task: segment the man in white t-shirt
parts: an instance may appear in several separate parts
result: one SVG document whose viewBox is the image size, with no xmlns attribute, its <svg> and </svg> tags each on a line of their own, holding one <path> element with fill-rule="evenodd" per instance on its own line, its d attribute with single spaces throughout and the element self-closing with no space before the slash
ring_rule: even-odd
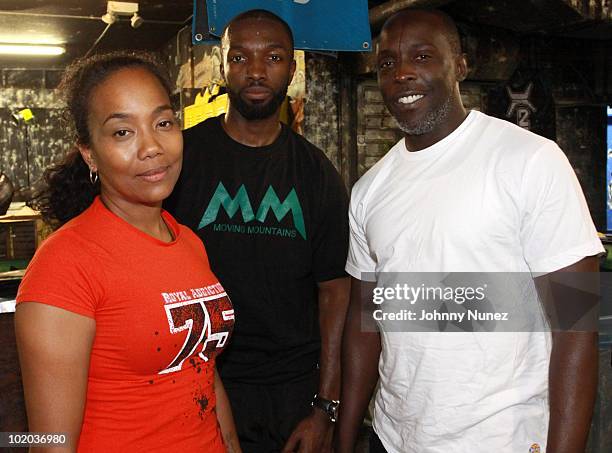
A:
<svg viewBox="0 0 612 453">
<path fill-rule="evenodd" d="M 344 333 L 342 391 L 337 437 L 337 453 L 353 452 L 355 441 L 368 402 L 379 378 L 374 407 L 371 452 L 407 453 L 488 451 L 518 453 L 583 451 L 588 433 L 597 383 L 597 334 L 593 332 L 546 332 L 542 329 L 501 332 L 396 332 L 363 330 L 362 314 L 372 310 L 372 288 L 390 273 L 461 272 L 535 275 L 540 284 L 561 271 L 597 272 L 597 255 L 603 251 L 578 182 L 568 160 L 555 143 L 512 124 L 463 107 L 458 85 L 468 73 L 456 27 L 451 19 L 440 11 L 404 10 L 390 18 L 383 27 L 377 49 L 378 80 L 385 103 L 405 135 L 353 188 L 350 211 L 351 239 L 346 270 L 353 276 L 351 302 Z M 539 304 L 535 292 L 522 291 L 528 305 Z"/>
</svg>

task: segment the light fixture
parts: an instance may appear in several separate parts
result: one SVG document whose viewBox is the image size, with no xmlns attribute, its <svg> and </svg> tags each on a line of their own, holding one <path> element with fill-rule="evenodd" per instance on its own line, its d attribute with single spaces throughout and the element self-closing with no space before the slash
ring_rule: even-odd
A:
<svg viewBox="0 0 612 453">
<path fill-rule="evenodd" d="M 112 12 L 107 12 L 107 13 L 102 16 L 101 15 L 101 20 L 107 24 L 111 25 L 112 24 L 116 22 L 117 18 L 117 16 Z"/>
<path fill-rule="evenodd" d="M 65 44 L 65 39 L 61 38 L 56 35 L 43 33 L 34 35 L 31 33 L 7 33 L 5 29 L 0 32 L 0 44 L 18 44 L 41 45 L 54 45 L 61 46 Z M 0 15 L 2 15 L 1 11 Z"/>
<path fill-rule="evenodd" d="M 144 20 L 141 16 L 138 15 L 138 13 L 134 13 L 130 20 L 131 25 L 133 28 L 137 28 L 141 26 L 143 24 Z"/>
<path fill-rule="evenodd" d="M 107 1 L 107 12 L 101 17 L 102 21 L 109 25 L 114 23 L 118 20 L 119 16 L 131 16 L 130 21 L 132 27 L 135 28 L 139 27 L 144 21 L 142 17 L 138 15 L 139 6 L 138 3 L 133 2 Z"/>
<path fill-rule="evenodd" d="M 111 27 L 113 24 L 119 20 L 119 16 L 131 16 L 130 22 L 133 28 L 137 28 L 143 23 L 143 19 L 138 14 L 138 3 L 131 2 L 111 1 L 107 1 L 107 12 L 99 18 L 107 24 L 105 28 L 84 56 L 89 56 Z"/>
<path fill-rule="evenodd" d="M 9 55 L 55 56 L 65 53 L 65 48 L 61 46 L 40 45 L 24 44 L 8 44 L 0 43 L 0 54 Z"/>
</svg>

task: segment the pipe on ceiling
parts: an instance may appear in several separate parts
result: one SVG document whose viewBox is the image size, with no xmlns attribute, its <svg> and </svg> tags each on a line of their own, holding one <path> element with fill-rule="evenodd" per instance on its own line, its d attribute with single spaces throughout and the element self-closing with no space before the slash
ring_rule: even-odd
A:
<svg viewBox="0 0 612 453">
<path fill-rule="evenodd" d="M 24 12 L 6 11 L 0 11 L 0 15 L 17 16 L 33 17 L 50 18 L 67 19 L 90 20 L 100 21 L 98 20 L 102 19 L 98 16 L 70 15 L 65 14 L 43 13 Z M 187 20 L 191 20 L 191 15 L 188 19 L 181 21 L 158 20 L 146 19 L 147 23 L 163 24 L 168 25 L 183 25 Z M 129 21 L 129 18 L 118 18 L 118 20 Z"/>
<path fill-rule="evenodd" d="M 432 8 L 441 6 L 450 2 L 452 0 L 390 0 L 369 10 L 369 20 L 371 25 L 372 31 L 378 31 L 382 26 L 386 19 L 402 9 L 410 7 L 425 7 Z"/>
</svg>

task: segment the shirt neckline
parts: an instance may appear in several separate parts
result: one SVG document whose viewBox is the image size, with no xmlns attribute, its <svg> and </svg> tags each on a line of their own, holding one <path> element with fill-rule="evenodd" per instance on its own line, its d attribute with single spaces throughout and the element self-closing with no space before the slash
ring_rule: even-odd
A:
<svg viewBox="0 0 612 453">
<path fill-rule="evenodd" d="M 216 117 L 216 126 L 222 141 L 224 141 L 230 151 L 235 153 L 239 153 L 243 156 L 255 157 L 268 156 L 274 154 L 285 147 L 284 145 L 289 135 L 288 127 L 284 123 L 280 122 L 281 126 L 281 130 L 279 134 L 271 144 L 259 147 L 248 146 L 233 139 L 224 129 L 222 123 L 225 115 L 223 114 Z"/>
<path fill-rule="evenodd" d="M 166 211 L 162 209 L 161 215 L 172 234 L 173 240 L 169 242 L 165 242 L 154 237 L 140 230 L 108 209 L 101 200 L 99 194 L 94 200 L 92 207 L 94 211 L 98 212 L 113 223 L 122 226 L 143 239 L 156 245 L 166 247 L 172 246 L 178 242 L 180 234 L 180 230 L 178 222 Z"/>
<path fill-rule="evenodd" d="M 474 110 L 470 110 L 468 114 L 461 124 L 452 132 L 441 140 L 428 147 L 418 151 L 409 151 L 406 146 L 404 138 L 400 139 L 400 155 L 405 159 L 409 161 L 414 161 L 433 158 L 446 150 L 453 145 L 456 141 L 470 126 L 474 122 L 480 113 Z"/>
</svg>

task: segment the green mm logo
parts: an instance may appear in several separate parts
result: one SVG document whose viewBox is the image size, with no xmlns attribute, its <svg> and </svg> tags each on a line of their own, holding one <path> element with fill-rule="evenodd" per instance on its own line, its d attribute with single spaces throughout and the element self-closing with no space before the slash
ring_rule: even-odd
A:
<svg viewBox="0 0 612 453">
<path fill-rule="evenodd" d="M 216 221 L 220 207 L 223 207 L 230 218 L 232 218 L 240 208 L 245 223 L 255 220 L 264 223 L 270 208 L 279 222 L 291 211 L 295 227 L 303 239 L 306 239 L 306 232 L 302 209 L 294 187 L 289 193 L 282 203 L 271 184 L 264 196 L 256 213 L 254 214 L 253 210 L 248 194 L 244 185 L 240 186 L 234 198 L 232 198 L 222 182 L 220 182 L 198 226 L 199 230 Z"/>
</svg>

